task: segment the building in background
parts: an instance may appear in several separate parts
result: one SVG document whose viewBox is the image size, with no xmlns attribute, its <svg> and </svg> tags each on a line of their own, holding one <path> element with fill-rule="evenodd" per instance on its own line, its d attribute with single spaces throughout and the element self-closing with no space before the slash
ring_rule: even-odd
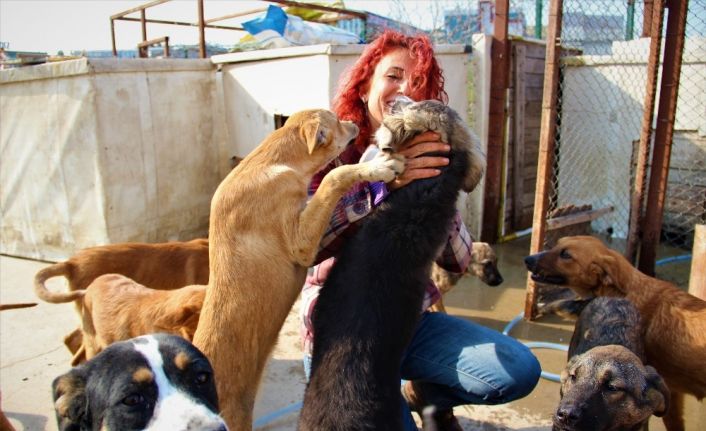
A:
<svg viewBox="0 0 706 431">
<path fill-rule="evenodd" d="M 490 0 L 479 0 L 477 10 L 463 10 L 458 8 L 444 12 L 444 25 L 443 30 L 439 32 L 435 32 L 435 38 L 436 42 L 469 44 L 472 35 L 476 33 L 493 34 L 495 17 L 495 4 Z M 523 12 L 511 8 L 508 15 L 508 31 L 510 35 L 525 36 L 527 27 L 526 19 Z"/>
</svg>

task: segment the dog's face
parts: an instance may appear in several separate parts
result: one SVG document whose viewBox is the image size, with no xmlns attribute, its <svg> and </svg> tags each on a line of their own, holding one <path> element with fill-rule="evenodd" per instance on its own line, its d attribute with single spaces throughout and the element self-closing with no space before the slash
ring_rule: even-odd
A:
<svg viewBox="0 0 706 431">
<path fill-rule="evenodd" d="M 532 274 L 532 279 L 538 282 L 566 286 L 570 287 L 583 297 L 594 296 L 593 290 L 605 285 L 608 281 L 609 274 L 606 269 L 614 264 L 612 253 L 599 239 L 589 236 L 574 236 L 561 238 L 554 247 L 549 250 L 525 257 L 525 265 Z"/>
<path fill-rule="evenodd" d="M 406 96 L 399 96 L 390 108 L 390 113 L 386 115 L 381 126 L 376 133 L 376 140 L 379 148 L 384 151 L 395 152 L 399 150 L 402 144 L 417 135 L 429 130 L 439 133 L 442 141 L 448 142 L 448 133 L 452 125 L 453 118 L 449 114 L 450 108 L 438 101 L 428 100 L 416 102 Z"/>
<path fill-rule="evenodd" d="M 441 141 L 449 144 L 453 151 L 465 152 L 469 159 L 469 169 L 462 187 L 464 191 L 469 192 L 473 190 L 480 180 L 485 168 L 485 157 L 480 149 L 480 142 L 470 131 L 456 112 L 451 108 L 436 100 L 425 100 L 416 102 L 406 97 L 402 96 L 397 98 L 390 108 L 390 113 L 384 117 L 382 124 L 376 132 L 375 136 L 377 145 L 381 150 L 394 153 L 400 150 L 402 145 L 406 143 L 413 137 L 426 131 L 432 131 L 438 133 Z"/>
<path fill-rule="evenodd" d="M 561 400 L 553 419 L 553 430 L 566 431 L 593 431 L 626 430 L 644 422 L 653 414 L 660 416 L 665 414 L 668 406 L 669 392 L 663 380 L 653 367 L 643 365 L 641 360 L 625 347 L 616 345 L 594 347 L 586 353 L 572 357 L 561 376 Z"/>
<path fill-rule="evenodd" d="M 286 122 L 284 128 L 289 132 L 297 133 L 301 140 L 306 146 L 310 163 L 317 171 L 324 167 L 333 160 L 345 149 L 347 145 L 353 142 L 359 133 L 358 127 L 350 121 L 339 121 L 336 115 L 331 111 L 320 109 L 316 110 L 306 110 L 295 113 Z"/>
<path fill-rule="evenodd" d="M 155 334 L 113 344 L 89 361 L 54 380 L 52 387 L 59 430 L 172 430 L 176 431 L 199 430 L 226 431 L 226 425 L 218 415 L 218 403 L 211 365 L 204 355 L 188 342 L 180 337 L 166 334 Z"/>
<path fill-rule="evenodd" d="M 471 263 L 468 268 L 467 272 L 477 277 L 486 284 L 490 286 L 496 286 L 501 284 L 504 280 L 497 267 L 497 257 L 490 244 L 481 242 L 473 242 L 471 253 Z"/>
</svg>

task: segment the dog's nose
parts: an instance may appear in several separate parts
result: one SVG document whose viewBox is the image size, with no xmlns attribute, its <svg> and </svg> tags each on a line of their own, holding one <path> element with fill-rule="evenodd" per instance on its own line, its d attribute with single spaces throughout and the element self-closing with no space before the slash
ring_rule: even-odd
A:
<svg viewBox="0 0 706 431">
<path fill-rule="evenodd" d="M 573 406 L 568 404 L 564 405 L 560 405 L 555 414 L 555 417 L 561 422 L 565 424 L 570 424 L 574 423 L 578 420 L 579 416 L 579 410 Z"/>
<path fill-rule="evenodd" d="M 489 285 L 492 286 L 497 286 L 503 283 L 504 280 L 502 276 L 498 274 L 498 275 L 490 280 Z"/>
<path fill-rule="evenodd" d="M 532 271 L 533 273 L 536 268 L 537 262 L 537 255 L 530 255 L 526 257 L 525 256 L 524 262 L 528 270 Z"/>
</svg>

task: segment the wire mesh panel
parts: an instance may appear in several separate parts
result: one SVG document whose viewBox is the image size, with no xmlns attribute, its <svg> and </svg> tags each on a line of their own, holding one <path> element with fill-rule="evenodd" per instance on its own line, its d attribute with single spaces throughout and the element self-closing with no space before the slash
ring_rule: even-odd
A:
<svg viewBox="0 0 706 431">
<path fill-rule="evenodd" d="M 658 262 L 671 262 L 671 257 L 690 253 L 693 247 L 695 224 L 706 224 L 706 0 L 690 0 L 688 6 L 684 51 L 683 53 L 671 156 L 661 235 L 661 247 L 658 251 Z M 684 285 L 688 283 L 689 261 L 676 261 L 667 265 L 656 265 L 656 276 Z"/>
<path fill-rule="evenodd" d="M 634 36 L 635 15 L 642 16 L 642 4 L 632 5 L 620 0 L 587 1 L 583 0 L 565 0 L 561 34 L 562 45 L 576 49 L 579 55 L 565 55 L 561 61 L 555 154 L 549 202 L 549 218 L 573 212 L 602 213 L 590 223 L 590 232 L 605 235 L 614 239 L 612 247 L 623 251 L 629 228 L 632 157 L 634 146 L 639 142 L 643 103 L 645 97 L 647 56 L 649 45 L 648 40 L 625 40 Z M 580 229 L 569 233 L 584 233 L 588 226 L 574 227 Z M 547 237 L 550 241 L 558 236 L 550 233 Z"/>
<path fill-rule="evenodd" d="M 638 0 L 564 0 L 561 32 L 562 54 L 558 94 L 554 160 L 551 169 L 547 218 L 550 222 L 545 244 L 550 245 L 561 236 L 582 233 L 604 236 L 613 248 L 624 253 L 629 233 L 631 196 L 635 182 L 636 158 L 645 107 L 650 39 L 642 36 L 649 34 L 649 19 L 645 20 L 645 2 Z M 683 56 L 661 240 L 658 257 L 667 257 L 689 253 L 693 244 L 694 225 L 706 221 L 706 54 L 706 0 L 690 0 L 685 45 Z M 512 4 L 525 11 L 530 23 L 547 23 L 547 2 L 514 0 Z M 660 268 L 658 261 L 657 275 L 685 286 L 688 281 L 688 263 L 676 270 Z M 551 219 L 571 217 L 571 213 L 585 223 L 552 230 Z M 532 4 L 536 7 L 536 15 L 531 17 L 529 11 Z M 539 6 L 543 7 L 540 21 Z"/>
</svg>

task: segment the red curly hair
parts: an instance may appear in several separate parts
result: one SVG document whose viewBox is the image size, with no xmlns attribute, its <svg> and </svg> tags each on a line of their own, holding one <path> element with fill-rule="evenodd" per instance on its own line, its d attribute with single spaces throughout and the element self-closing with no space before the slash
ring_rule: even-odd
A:
<svg viewBox="0 0 706 431">
<path fill-rule="evenodd" d="M 392 30 L 386 30 L 367 46 L 357 61 L 340 80 L 338 93 L 333 102 L 333 109 L 340 119 L 352 121 L 359 126 L 360 132 L 354 144 L 360 153 L 367 147 L 372 132 L 365 105 L 360 96 L 372 77 L 375 69 L 382 58 L 391 51 L 400 48 L 408 49 L 411 55 L 416 61 L 415 67 L 410 76 L 410 97 L 415 100 L 435 99 L 444 103 L 448 103 L 448 96 L 444 89 L 444 78 L 440 67 L 434 56 L 433 46 L 429 38 L 423 34 L 408 36 Z"/>
</svg>

